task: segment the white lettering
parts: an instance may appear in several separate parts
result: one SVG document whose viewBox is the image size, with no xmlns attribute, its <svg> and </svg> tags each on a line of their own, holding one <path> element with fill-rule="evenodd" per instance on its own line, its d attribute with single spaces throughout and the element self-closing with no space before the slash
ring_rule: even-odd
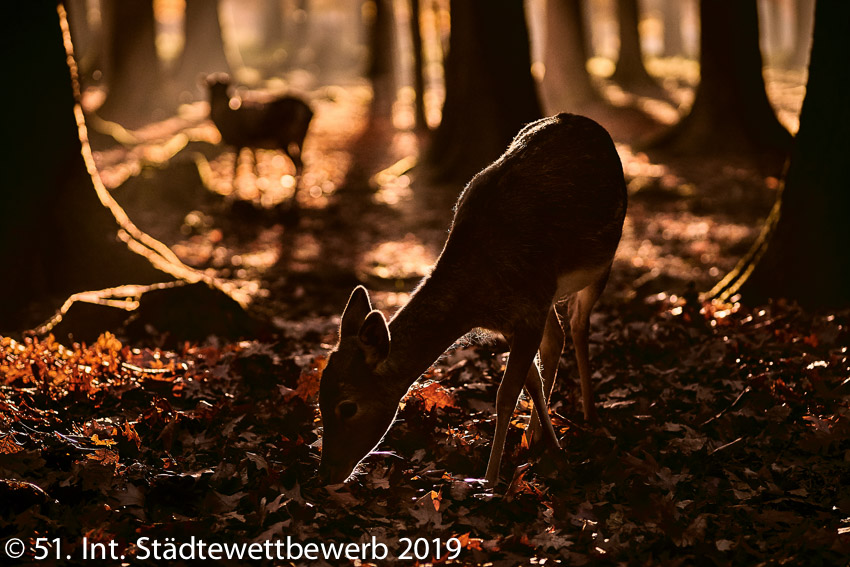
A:
<svg viewBox="0 0 850 567">
<path fill-rule="evenodd" d="M 210 559 L 217 561 L 221 560 L 222 556 L 222 547 L 220 543 L 213 543 L 209 545 L 208 552 Z"/>
<path fill-rule="evenodd" d="M 142 551 L 145 555 L 140 555 L 137 551 L 136 559 L 143 560 L 147 560 L 150 556 L 150 551 L 147 547 L 146 544 L 149 539 L 148 537 L 143 537 L 136 540 L 136 548 Z M 85 546 L 84 548 L 84 560 L 85 558 Z"/>
<path fill-rule="evenodd" d="M 234 544 L 228 544 L 223 544 L 225 556 L 229 559 L 237 558 L 238 559 L 242 559 L 244 555 L 245 549 L 244 545 Z"/>
<path fill-rule="evenodd" d="M 286 543 L 286 559 L 293 560 L 297 560 L 301 558 L 303 554 L 303 549 L 300 543 L 296 542 L 293 542 L 291 536 L 287 536 Z"/>
<path fill-rule="evenodd" d="M 323 559 L 329 561 L 343 559 L 354 560 L 386 560 L 390 554 L 388 546 L 372 535 L 370 540 L 357 543 L 333 542 L 299 542 L 289 535 L 284 539 L 247 543 L 207 543 L 193 535 L 188 540 L 179 542 L 170 536 L 159 541 L 146 536 L 138 538 L 135 543 L 135 560 L 173 561 L 177 560 L 190 561 L 262 560 L 295 561 L 301 560 L 314 561 Z M 118 542 L 91 542 L 83 537 L 83 559 L 117 559 Z"/>
<path fill-rule="evenodd" d="M 384 544 L 377 541 L 375 536 L 373 535 L 371 544 L 373 549 L 372 556 L 368 559 L 373 559 L 382 560 L 386 559 L 389 552 L 388 547 Z M 381 549 L 382 556 L 378 556 L 379 546 Z M 363 560 L 367 559 L 364 552 Z"/>
<path fill-rule="evenodd" d="M 320 544 L 322 551 L 323 557 L 326 559 L 332 558 L 336 559 L 340 559 L 343 549 L 343 544 L 338 544 L 332 543 L 328 544 L 322 543 Z"/>
<path fill-rule="evenodd" d="M 258 543 L 251 543 L 248 547 L 248 553 L 249 557 L 253 560 L 259 560 L 263 558 L 263 548 L 262 544 Z"/>
<path fill-rule="evenodd" d="M 359 552 L 360 554 L 360 547 L 355 543 L 350 543 L 345 546 L 345 557 L 350 560 L 360 559 Z"/>
<path fill-rule="evenodd" d="M 181 544 L 178 549 L 178 553 L 181 559 L 186 560 L 192 560 L 196 559 L 195 554 L 195 548 L 196 544 L 195 540 L 195 536 L 191 536 L 190 541 L 185 543 Z M 204 558 L 200 557 L 202 559 Z"/>
<path fill-rule="evenodd" d="M 316 560 L 318 557 L 319 547 L 314 543 L 307 543 L 304 547 L 304 557 L 309 560 Z"/>
<path fill-rule="evenodd" d="M 178 558 L 177 553 L 177 546 L 172 542 L 166 541 L 164 545 L 164 553 L 163 558 L 167 560 L 174 560 Z"/>
</svg>

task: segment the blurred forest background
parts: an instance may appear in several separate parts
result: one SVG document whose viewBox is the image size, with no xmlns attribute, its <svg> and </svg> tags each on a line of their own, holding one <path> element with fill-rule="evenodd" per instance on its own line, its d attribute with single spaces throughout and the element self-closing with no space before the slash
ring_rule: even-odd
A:
<svg viewBox="0 0 850 567">
<path fill-rule="evenodd" d="M 603 124 L 618 143 L 633 199 L 621 256 L 620 295 L 644 296 L 662 292 L 681 297 L 689 285 L 707 292 L 747 254 L 778 195 L 806 89 L 814 12 L 814 1 L 717 2 L 603 1 L 472 3 L 428 2 L 204 2 L 159 0 L 148 2 L 69 2 L 67 20 L 75 51 L 79 94 L 97 173 L 108 191 L 142 233 L 167 245 L 166 261 L 184 280 L 213 282 L 244 304 L 279 300 L 312 285 L 326 286 L 329 274 L 392 290 L 387 308 L 404 302 L 403 294 L 439 254 L 452 203 L 463 183 L 500 154 L 522 125 L 541 116 L 563 111 L 585 114 Z M 149 273 L 122 254 L 105 249 L 89 208 L 99 208 L 85 179 L 69 179 L 66 162 L 41 152 L 22 152 L 12 160 L 22 164 L 8 182 L 34 188 L 11 197 L 6 226 L 10 236 L 23 227 L 42 227 L 26 249 L 13 246 L 14 276 L 4 283 L 4 309 L 23 323 L 3 322 L 6 330 L 19 330 L 43 321 L 46 309 L 72 292 L 169 279 Z M 824 200 L 810 201 L 788 221 L 810 227 L 779 230 L 779 258 L 767 258 L 751 280 L 751 296 L 760 302 L 771 296 L 831 304 L 846 298 L 847 267 L 835 252 L 845 242 L 821 216 L 836 209 Z M 211 121 L 205 76 L 224 72 L 231 78 L 220 96 L 231 106 L 262 104 L 287 93 L 302 99 L 315 111 L 303 149 L 303 172 L 282 147 L 251 148 L 252 139 L 224 139 Z M 68 106 L 60 117 L 66 79 L 60 59 L 41 46 L 44 68 L 22 55 L 14 59 L 20 77 L 33 79 L 32 100 L 42 110 L 31 124 L 9 105 L 11 123 L 37 144 L 50 131 L 58 153 L 74 146 Z M 33 14 L 10 32 L 22 42 L 57 34 Z M 69 191 L 53 197 L 46 186 L 56 176 L 88 197 Z M 286 114 L 259 120 L 283 130 L 299 120 Z M 741 283 L 733 280 L 712 292 L 731 298 Z M 47 297 L 54 298 L 28 317 L 19 310 Z M 327 303 L 327 287 L 305 295 Z M 776 278 L 790 262 L 802 268 L 785 273 L 781 287 Z M 101 218 L 100 231 L 113 232 L 112 218 Z M 822 277 L 788 277 L 820 269 Z M 226 120 L 247 121 L 236 110 Z M 47 208 L 56 219 L 43 223 Z"/>
<path fill-rule="evenodd" d="M 463 537 L 467 563 L 553 557 L 575 564 L 592 560 L 713 563 L 783 560 L 835 564 L 850 551 L 848 305 L 850 301 L 850 193 L 842 163 L 849 153 L 850 3 L 819 0 L 69 0 L 7 5 L 0 31 L 9 88 L 3 107 L 0 305 L 0 492 L 10 499 L 0 535 L 31 533 L 128 537 L 139 532 L 173 537 L 182 526 L 242 542 L 294 533 L 303 539 L 355 540 L 379 526 L 384 539 L 423 534 Z M 370 457 L 368 474 L 332 491 L 314 485 L 320 425 L 314 406 L 320 370 L 352 286 L 363 283 L 386 315 L 398 309 L 440 253 L 458 193 L 471 176 L 499 156 L 524 124 L 559 111 L 588 115 L 610 131 L 622 160 L 630 199 L 623 238 L 593 326 L 591 355 L 605 427 L 583 425 L 576 403 L 575 362 L 565 354 L 551 412 L 573 468 L 557 471 L 523 440 L 521 423 L 510 434 L 505 497 L 492 495 L 466 477 L 482 473 L 504 343 L 455 347 L 412 393 L 385 445 L 394 452 Z"/>
</svg>

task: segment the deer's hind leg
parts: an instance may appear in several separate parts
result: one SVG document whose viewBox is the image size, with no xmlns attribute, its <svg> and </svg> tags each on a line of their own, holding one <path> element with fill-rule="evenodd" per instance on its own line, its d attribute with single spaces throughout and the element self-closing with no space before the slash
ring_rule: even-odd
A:
<svg viewBox="0 0 850 567">
<path fill-rule="evenodd" d="M 593 390 L 589 360 L 589 348 L 588 344 L 589 330 L 589 320 L 592 309 L 600 296 L 607 282 L 610 271 L 610 267 L 594 282 L 578 292 L 570 303 L 570 329 L 575 349 L 581 384 L 582 402 L 585 421 L 597 421 L 597 415 L 594 403 Z"/>
<path fill-rule="evenodd" d="M 540 439 L 541 432 L 546 435 L 548 444 L 558 446 L 557 438 L 548 415 L 548 404 L 555 381 L 561 355 L 564 349 L 565 335 L 561 322 L 554 305 L 549 310 L 539 351 L 539 362 L 542 369 L 538 370 L 535 366 L 531 368 L 527 376 L 526 389 L 534 404 L 529 424 L 530 441 Z M 535 391 L 540 386 L 539 400 Z"/>
</svg>

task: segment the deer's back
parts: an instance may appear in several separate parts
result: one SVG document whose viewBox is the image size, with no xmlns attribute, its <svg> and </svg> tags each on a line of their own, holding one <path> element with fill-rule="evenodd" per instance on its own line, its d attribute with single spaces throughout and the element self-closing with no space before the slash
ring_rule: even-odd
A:
<svg viewBox="0 0 850 567">
<path fill-rule="evenodd" d="M 626 209 L 626 189 L 620 160 L 610 136 L 601 126 L 587 118 L 566 113 L 530 124 L 519 133 L 502 157 L 473 178 L 459 198 L 450 236 L 433 275 L 458 280 L 473 278 L 476 284 L 469 306 L 509 304 L 515 312 L 526 302 L 531 310 L 551 299 L 558 287 L 558 281 L 574 274 L 608 268 L 619 241 Z M 474 324 L 501 330 L 499 321 L 481 321 Z"/>
</svg>

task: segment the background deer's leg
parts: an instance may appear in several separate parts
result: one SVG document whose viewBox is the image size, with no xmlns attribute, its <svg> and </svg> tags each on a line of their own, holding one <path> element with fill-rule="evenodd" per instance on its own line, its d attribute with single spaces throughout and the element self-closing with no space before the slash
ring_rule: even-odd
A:
<svg viewBox="0 0 850 567">
<path fill-rule="evenodd" d="M 498 481 L 500 464 L 504 448 L 507 431 L 517 400 L 525 382 L 529 369 L 532 365 L 542 336 L 543 328 L 542 323 L 538 329 L 525 329 L 516 331 L 511 341 L 511 348 L 507 366 L 497 393 L 496 407 L 497 411 L 496 428 L 485 478 L 493 485 Z"/>
<path fill-rule="evenodd" d="M 239 188 L 237 184 L 239 169 L 239 163 L 242 147 L 238 146 L 234 148 L 235 153 L 234 157 L 233 170 L 233 175 L 231 181 L 231 191 L 230 196 L 231 200 L 235 199 L 238 194 Z"/>
<path fill-rule="evenodd" d="M 250 152 L 252 160 L 252 164 L 253 168 L 252 171 L 254 179 L 255 186 L 260 178 L 259 170 L 257 148 L 250 148 Z"/>
<path fill-rule="evenodd" d="M 555 381 L 561 355 L 563 351 L 565 339 L 565 334 L 554 304 L 549 311 L 539 352 L 539 358 L 542 369 L 540 373 L 542 377 L 542 390 L 546 404 L 548 418 L 548 404 Z M 538 405 L 530 388 L 527 385 L 527 390 L 532 399 L 534 406 L 529 423 L 529 441 L 540 439 L 541 431 L 541 421 L 538 415 Z M 537 373 L 529 371 L 528 381 L 539 380 Z"/>
<path fill-rule="evenodd" d="M 301 158 L 301 149 L 294 144 L 290 144 L 288 148 L 285 151 L 286 155 L 290 158 L 295 168 L 295 174 L 296 180 L 300 178 L 303 172 L 303 162 Z"/>
<path fill-rule="evenodd" d="M 598 420 L 594 404 L 593 390 L 589 360 L 588 338 L 589 334 L 589 318 L 593 307 L 600 296 L 606 284 L 611 267 L 595 282 L 577 293 L 571 307 L 570 329 L 575 349 L 581 384 L 583 412 L 586 421 L 592 422 Z"/>
</svg>

